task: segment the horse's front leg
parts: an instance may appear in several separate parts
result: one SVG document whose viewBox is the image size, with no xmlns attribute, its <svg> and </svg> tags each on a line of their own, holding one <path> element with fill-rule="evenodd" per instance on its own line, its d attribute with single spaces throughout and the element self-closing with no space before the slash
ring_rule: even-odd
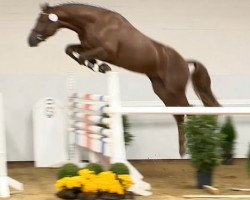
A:
<svg viewBox="0 0 250 200">
<path fill-rule="evenodd" d="M 108 54 L 103 47 L 99 47 L 86 51 L 81 52 L 79 58 L 79 62 L 86 65 L 88 61 L 98 59 L 98 60 L 107 61 L 108 59 Z M 97 69 L 93 69 L 94 71 L 98 71 L 102 73 L 104 73 L 108 71 L 111 71 L 111 69 L 107 64 L 103 63 L 97 67 L 99 68 Z"/>
<path fill-rule="evenodd" d="M 84 48 L 81 47 L 83 46 L 76 44 L 72 44 L 74 45 L 68 45 L 65 50 L 65 53 L 68 55 L 78 63 L 82 65 L 85 65 L 94 71 L 94 65 L 97 65 L 97 63 L 95 59 L 88 60 L 87 65 L 86 62 L 81 62 L 79 58 L 81 53 L 84 52 Z"/>
<path fill-rule="evenodd" d="M 83 50 L 82 46 L 77 44 L 72 44 L 74 45 L 68 45 L 65 50 L 65 53 L 71 57 L 73 59 L 80 64 L 81 64 L 79 60 L 79 56 L 81 51 L 83 51 Z"/>
<path fill-rule="evenodd" d="M 96 60 L 94 56 L 91 56 L 87 55 L 88 58 L 87 60 L 86 55 L 85 57 L 86 53 L 88 54 L 89 51 L 87 51 L 80 45 L 76 44 L 72 44 L 74 45 L 68 45 L 65 50 L 66 54 L 68 55 L 77 62 L 81 65 L 85 65 L 86 66 L 92 70 L 94 71 L 98 71 L 102 73 L 105 73 L 106 71 L 110 71 L 111 69 L 108 65 L 104 63 L 99 66 L 98 65 Z M 94 54 L 95 56 L 95 51 Z"/>
</svg>

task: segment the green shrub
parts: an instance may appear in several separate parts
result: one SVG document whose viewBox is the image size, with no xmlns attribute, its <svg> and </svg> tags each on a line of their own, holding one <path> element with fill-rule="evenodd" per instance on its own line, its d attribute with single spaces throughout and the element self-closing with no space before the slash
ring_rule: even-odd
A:
<svg viewBox="0 0 250 200">
<path fill-rule="evenodd" d="M 95 174 L 98 174 L 104 171 L 102 166 L 100 164 L 94 163 L 90 163 L 84 168 L 87 169 L 88 169 L 95 172 Z"/>
<path fill-rule="evenodd" d="M 116 174 L 119 175 L 125 174 L 129 174 L 129 168 L 123 163 L 115 163 L 111 165 L 110 170 L 111 171 Z"/>
<path fill-rule="evenodd" d="M 221 131 L 223 135 L 222 147 L 223 153 L 223 157 L 225 154 L 225 156 L 229 154 L 233 154 L 235 142 L 236 136 L 236 132 L 231 119 L 232 118 L 228 117 L 227 118 L 224 124 L 222 125 L 221 130 Z"/>
<path fill-rule="evenodd" d="M 66 177 L 71 177 L 76 176 L 78 175 L 79 167 L 76 165 L 72 163 L 70 163 L 63 165 L 59 170 L 57 175 L 58 179 L 60 179 Z"/>
<path fill-rule="evenodd" d="M 208 116 L 204 115 L 202 116 L 189 116 L 185 122 L 184 125 L 187 141 L 188 151 L 191 157 L 191 161 L 194 167 L 199 171 L 211 171 L 216 166 L 220 164 L 222 151 L 221 150 L 221 142 L 222 134 L 220 133 L 220 129 L 217 122 L 217 117 L 213 116 Z"/>
</svg>

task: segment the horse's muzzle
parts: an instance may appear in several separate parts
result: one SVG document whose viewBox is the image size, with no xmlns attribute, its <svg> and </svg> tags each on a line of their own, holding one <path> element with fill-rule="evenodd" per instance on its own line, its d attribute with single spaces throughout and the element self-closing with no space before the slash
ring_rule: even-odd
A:
<svg viewBox="0 0 250 200">
<path fill-rule="evenodd" d="M 34 47 L 38 46 L 39 42 L 43 41 L 41 40 L 39 40 L 37 36 L 37 33 L 33 32 L 32 32 L 28 38 L 28 43 L 30 47 Z"/>
</svg>

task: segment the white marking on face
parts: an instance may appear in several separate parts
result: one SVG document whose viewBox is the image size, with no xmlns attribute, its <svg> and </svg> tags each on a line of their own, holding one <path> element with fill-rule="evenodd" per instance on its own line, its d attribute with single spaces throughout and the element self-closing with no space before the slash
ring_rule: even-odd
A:
<svg viewBox="0 0 250 200">
<path fill-rule="evenodd" d="M 52 13 L 48 15 L 48 17 L 51 21 L 56 22 L 58 21 L 58 16 L 55 14 Z"/>
</svg>

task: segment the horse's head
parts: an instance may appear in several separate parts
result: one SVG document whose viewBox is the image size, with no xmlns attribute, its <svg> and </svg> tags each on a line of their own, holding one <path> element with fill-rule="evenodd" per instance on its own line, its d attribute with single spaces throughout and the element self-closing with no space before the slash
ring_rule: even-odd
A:
<svg viewBox="0 0 250 200">
<path fill-rule="evenodd" d="M 48 4 L 46 4 L 42 6 L 42 12 L 41 12 L 39 17 L 37 20 L 37 22 L 28 39 L 28 42 L 31 47 L 33 47 L 37 46 L 40 42 L 44 41 L 49 37 L 55 34 L 59 26 L 59 22 L 58 17 L 55 13 L 51 12 L 51 10 Z"/>
</svg>

